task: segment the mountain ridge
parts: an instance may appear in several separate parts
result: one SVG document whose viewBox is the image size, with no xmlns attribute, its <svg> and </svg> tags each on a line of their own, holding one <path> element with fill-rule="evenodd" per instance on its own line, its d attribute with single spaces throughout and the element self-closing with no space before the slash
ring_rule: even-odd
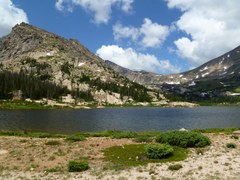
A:
<svg viewBox="0 0 240 180">
<path fill-rule="evenodd" d="M 103 60 L 91 52 L 76 40 L 70 39 L 69 40 L 49 32 L 25 23 L 22 23 L 12 28 L 12 32 L 0 39 L 0 57 L 1 69 L 19 73 L 22 72 L 30 76 L 37 77 L 65 87 L 71 91 L 86 93 L 91 93 L 95 102 L 102 104 L 122 104 L 130 102 L 145 101 L 150 101 L 151 98 L 147 92 L 148 91 L 145 87 L 132 82 L 126 78 L 120 75 L 106 65 Z"/>
<path fill-rule="evenodd" d="M 157 74 L 149 72 L 133 71 L 121 67 L 113 62 L 107 61 L 106 62 L 109 66 L 122 75 L 134 81 L 153 89 L 158 89 L 164 92 L 169 93 L 176 94 L 189 99 L 202 99 L 221 96 L 230 95 L 240 86 L 239 79 L 240 81 L 240 45 L 232 50 L 218 57 L 211 60 L 196 68 L 192 70 L 176 74 L 165 75 L 161 74 Z M 211 83 L 215 83 L 215 89 L 211 84 Z M 204 86 L 204 84 L 209 84 L 209 86 Z"/>
</svg>

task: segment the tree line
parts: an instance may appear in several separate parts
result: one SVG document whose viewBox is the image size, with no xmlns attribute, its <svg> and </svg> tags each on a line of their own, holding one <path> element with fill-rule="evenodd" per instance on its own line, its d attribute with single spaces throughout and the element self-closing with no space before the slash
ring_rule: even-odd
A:
<svg viewBox="0 0 240 180">
<path fill-rule="evenodd" d="M 25 71 L 21 71 L 18 73 L 4 70 L 0 72 L 0 99 L 12 99 L 14 95 L 13 95 L 16 91 L 20 90 L 22 93 L 22 98 L 24 99 L 29 98 L 33 100 L 36 100 L 44 98 L 51 99 L 61 99 L 61 96 L 64 96 L 68 94 L 71 94 L 74 98 L 79 99 L 84 99 L 85 101 L 89 101 L 93 100 L 93 98 L 90 91 L 84 92 L 78 90 L 80 89 L 78 89 L 71 91 L 66 87 L 58 85 L 54 83 L 47 80 L 43 81 L 41 77 L 37 76 L 31 76 L 24 72 Z"/>
<path fill-rule="evenodd" d="M 11 99 L 14 91 L 21 90 L 23 98 L 28 98 L 36 100 L 37 99 L 47 98 L 50 99 L 59 99 L 60 97 L 69 93 L 69 90 L 65 87 L 60 86 L 46 80 L 44 81 L 39 77 L 35 76 L 31 76 L 27 75 L 24 71 L 20 71 L 19 73 L 15 72 L 11 72 L 5 70 L 0 72 L 0 99 Z"/>
<path fill-rule="evenodd" d="M 76 99 L 83 99 L 86 101 L 92 101 L 93 97 L 90 90 L 86 92 L 81 91 L 77 88 L 71 91 L 66 87 L 59 85 L 47 80 L 43 80 L 40 76 L 30 76 L 23 70 L 18 73 L 5 70 L 0 71 L 0 99 L 12 99 L 14 92 L 20 90 L 22 93 L 22 98 L 24 99 L 29 98 L 35 100 L 44 98 L 51 99 L 59 99 L 63 96 L 70 94 Z M 92 79 L 85 75 L 84 75 L 79 79 L 79 83 L 85 82 L 89 84 L 91 88 L 93 88 L 96 90 L 101 90 L 112 92 L 119 93 L 121 98 L 125 96 L 130 97 L 134 100 L 138 102 L 150 102 L 151 98 L 148 94 L 146 88 L 136 83 L 126 83 L 122 86 L 116 83 L 112 82 L 101 82 L 100 78 Z"/>
<path fill-rule="evenodd" d="M 119 93 L 121 98 L 125 97 L 123 96 L 131 97 L 134 101 L 139 102 L 151 102 L 151 98 L 148 94 L 147 92 L 147 88 L 146 88 L 143 86 L 133 82 L 129 83 L 127 82 L 122 86 L 114 82 L 102 82 L 99 77 L 95 79 L 91 79 L 91 78 L 84 74 L 82 74 L 82 76 L 79 80 L 80 83 L 84 82 L 90 85 L 90 87 L 97 89 L 95 90 L 100 90 L 112 92 Z"/>
</svg>

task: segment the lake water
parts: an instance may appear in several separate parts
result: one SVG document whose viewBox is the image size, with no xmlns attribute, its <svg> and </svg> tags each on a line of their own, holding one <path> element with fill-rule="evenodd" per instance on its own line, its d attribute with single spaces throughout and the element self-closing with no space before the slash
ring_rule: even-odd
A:
<svg viewBox="0 0 240 180">
<path fill-rule="evenodd" d="M 136 107 L 132 108 L 111 108 L 101 109 L 79 110 L 0 110 L 0 130 L 20 130 L 37 132 L 60 133 L 92 132 L 107 130 L 128 130 L 137 131 L 170 130 L 184 128 L 188 129 L 201 128 L 215 128 L 236 127 L 240 127 L 240 107 L 208 107 L 186 108 L 171 108 Z"/>
</svg>

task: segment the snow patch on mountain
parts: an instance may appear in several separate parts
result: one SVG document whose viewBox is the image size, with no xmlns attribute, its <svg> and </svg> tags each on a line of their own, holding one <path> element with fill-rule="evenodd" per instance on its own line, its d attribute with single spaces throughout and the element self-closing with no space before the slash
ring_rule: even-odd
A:
<svg viewBox="0 0 240 180">
<path fill-rule="evenodd" d="M 204 77 L 208 75 L 209 73 L 208 72 L 203 74 L 200 76 Z"/>
<path fill-rule="evenodd" d="M 192 82 L 187 86 L 191 87 L 189 86 L 195 86 L 196 84 L 194 81 Z"/>
<path fill-rule="evenodd" d="M 208 66 L 207 66 L 202 69 L 200 69 L 200 73 L 201 72 L 208 70 Z"/>
</svg>

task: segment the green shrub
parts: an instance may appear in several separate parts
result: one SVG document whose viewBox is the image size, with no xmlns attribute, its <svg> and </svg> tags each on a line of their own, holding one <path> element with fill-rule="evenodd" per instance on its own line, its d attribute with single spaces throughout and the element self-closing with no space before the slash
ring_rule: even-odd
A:
<svg viewBox="0 0 240 180">
<path fill-rule="evenodd" d="M 138 137 L 137 137 L 133 140 L 136 142 L 140 142 L 138 143 L 145 142 L 152 142 L 152 137 L 144 136 L 140 136 Z"/>
<path fill-rule="evenodd" d="M 172 145 L 179 146 L 184 148 L 191 147 L 204 147 L 211 144 L 209 143 L 211 143 L 208 137 L 201 134 L 201 133 L 190 131 L 170 131 L 162 133 L 160 135 L 156 137 L 156 142 L 161 143 L 166 143 Z"/>
<path fill-rule="evenodd" d="M 227 148 L 236 148 L 236 144 L 234 143 L 227 143 L 226 147 L 227 145 Z"/>
<path fill-rule="evenodd" d="M 176 171 L 184 167 L 180 164 L 174 164 L 176 165 L 171 165 L 167 168 L 172 171 Z"/>
<path fill-rule="evenodd" d="M 146 154 L 147 158 L 152 159 L 157 159 L 166 158 L 172 155 L 174 150 L 173 149 L 170 145 L 164 144 L 148 144 L 150 145 L 146 145 L 145 150 L 145 156 Z"/>
<path fill-rule="evenodd" d="M 235 140 L 239 139 L 239 136 L 237 135 L 232 135 L 231 138 L 233 139 L 237 139 Z"/>
<path fill-rule="evenodd" d="M 86 160 L 78 160 L 76 161 L 69 161 L 68 166 L 68 171 L 71 172 L 79 172 L 84 171 L 88 169 L 89 169 L 88 161 Z"/>
<path fill-rule="evenodd" d="M 46 145 L 58 145 L 62 144 L 58 141 L 52 140 L 54 141 L 49 141 L 44 144 Z"/>
<path fill-rule="evenodd" d="M 111 138 L 117 139 L 126 138 L 133 138 L 137 136 L 137 133 L 136 132 L 128 131 L 112 131 Z"/>
<path fill-rule="evenodd" d="M 85 137 L 81 135 L 71 135 L 65 138 L 67 139 L 65 140 L 73 142 L 81 141 L 85 140 Z"/>
</svg>

